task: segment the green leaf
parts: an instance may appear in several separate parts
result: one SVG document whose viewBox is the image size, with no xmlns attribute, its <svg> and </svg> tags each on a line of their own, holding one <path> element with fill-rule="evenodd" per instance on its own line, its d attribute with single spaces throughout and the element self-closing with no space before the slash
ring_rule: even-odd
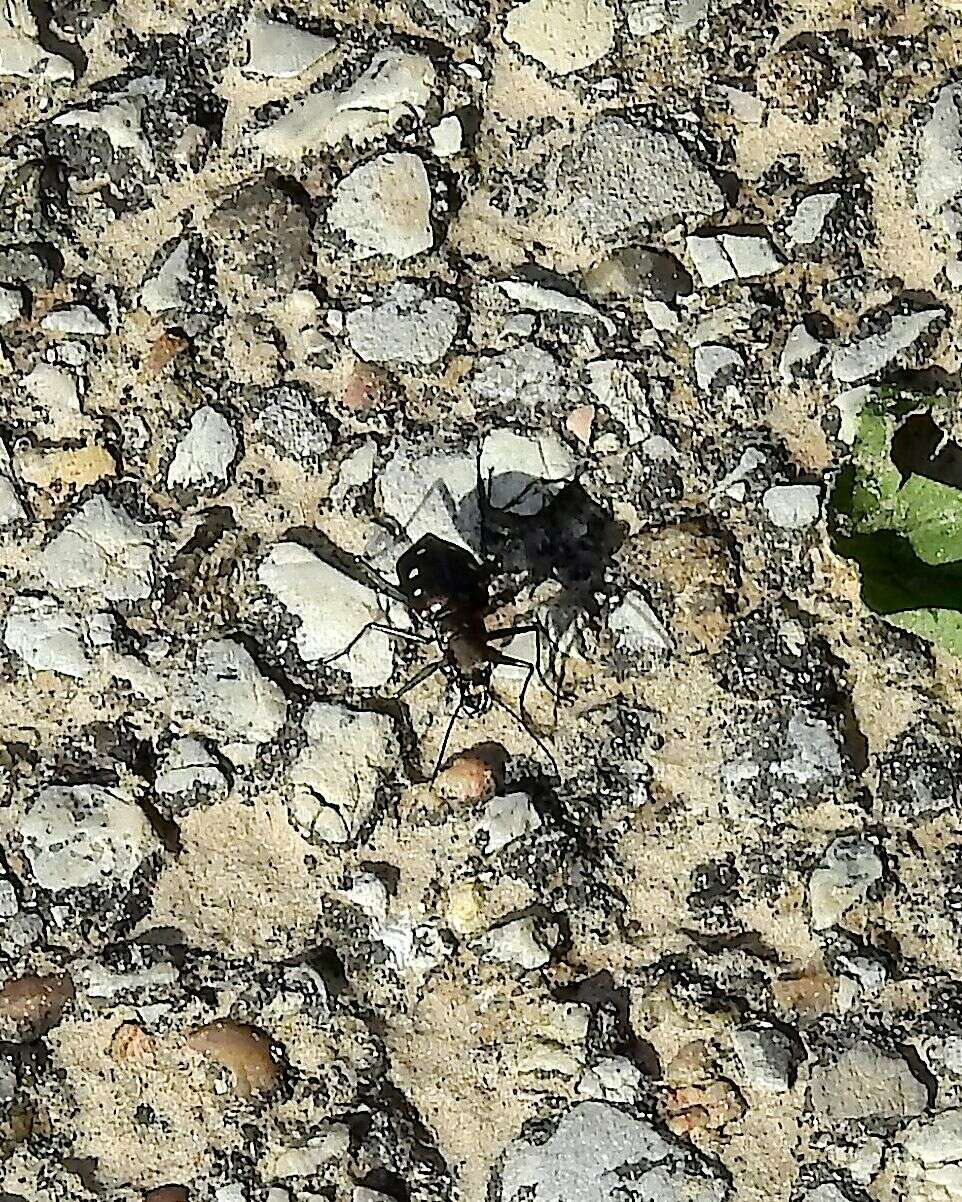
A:
<svg viewBox="0 0 962 1202">
<path fill-rule="evenodd" d="M 962 559 L 962 492 L 948 485 L 912 474 L 896 494 L 894 527 L 904 531 L 919 558 L 930 564 L 944 564 Z"/>
<path fill-rule="evenodd" d="M 890 390 L 876 395 L 863 409 L 850 463 L 840 471 L 828 506 L 833 546 L 837 553 L 860 564 L 862 595 L 865 605 L 894 625 L 962 655 L 962 489 L 912 473 L 905 480 L 891 458 L 892 439 L 907 416 L 927 406 L 945 406 L 947 398 L 918 398 Z"/>
<path fill-rule="evenodd" d="M 932 609 L 905 610 L 886 619 L 891 623 L 932 643 L 944 647 L 954 654 L 962 657 L 962 614 L 955 611 Z"/>
</svg>

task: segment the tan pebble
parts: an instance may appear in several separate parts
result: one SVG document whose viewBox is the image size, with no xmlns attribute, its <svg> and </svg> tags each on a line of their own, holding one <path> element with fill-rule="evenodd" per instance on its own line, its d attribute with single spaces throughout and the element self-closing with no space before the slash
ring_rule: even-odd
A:
<svg viewBox="0 0 962 1202">
<path fill-rule="evenodd" d="M 704 1079 L 709 1061 L 707 1045 L 704 1040 L 697 1039 L 689 1042 L 681 1047 L 668 1064 L 665 1071 L 667 1080 L 681 1084 Z"/>
<path fill-rule="evenodd" d="M 835 985 L 834 979 L 829 975 L 821 964 L 810 964 L 801 973 L 774 981 L 772 985 L 772 991 L 775 1002 L 783 1010 L 808 1015 L 817 1015 L 832 1011 Z"/>
<path fill-rule="evenodd" d="M 125 1022 L 118 1027 L 111 1041 L 110 1052 L 113 1059 L 120 1063 L 141 1065 L 155 1059 L 158 1044 L 155 1037 L 134 1022 Z"/>
<path fill-rule="evenodd" d="M 585 446 L 590 445 L 596 413 L 595 407 L 591 405 L 582 405 L 571 411 L 565 421 L 566 428 L 570 434 Z"/>
<path fill-rule="evenodd" d="M 16 461 L 17 473 L 26 482 L 45 490 L 82 489 L 88 485 L 116 475 L 116 461 L 106 449 L 97 445 L 89 445 L 81 448 L 38 451 L 31 450 L 19 454 Z"/>
<path fill-rule="evenodd" d="M 248 1024 L 231 1020 L 219 1020 L 195 1030 L 187 1037 L 187 1044 L 193 1050 L 213 1059 L 228 1069 L 234 1076 L 236 1093 L 244 1099 L 254 1094 L 271 1092 L 279 1085 L 281 1077 L 281 1066 L 272 1053 L 269 1038 L 265 1033 Z"/>
<path fill-rule="evenodd" d="M 347 408 L 356 411 L 363 411 L 374 407 L 383 394 L 384 375 L 375 368 L 359 362 L 348 373 L 340 399 Z"/>
<path fill-rule="evenodd" d="M 694 1107 L 677 1114 L 669 1114 L 666 1120 L 666 1125 L 673 1134 L 681 1136 L 696 1130 L 703 1130 L 709 1127 L 709 1114 L 703 1107 Z"/>
<path fill-rule="evenodd" d="M 175 1185 L 165 1185 L 147 1191 L 144 1195 L 143 1202 L 188 1202 L 189 1193 L 186 1187 Z"/>
<path fill-rule="evenodd" d="M 439 773 L 434 787 L 441 797 L 450 802 L 469 805 L 488 800 L 496 794 L 503 777 L 503 767 L 500 768 L 493 754 L 489 754 L 488 750 L 475 748 L 456 757 Z"/>
<path fill-rule="evenodd" d="M 164 332 L 157 339 L 152 346 L 147 356 L 145 365 L 150 374 L 158 374 L 182 351 L 188 346 L 187 341 L 168 332 Z"/>
<path fill-rule="evenodd" d="M 714 1130 L 738 1119 L 745 1113 L 745 1104 L 739 1092 L 730 1081 L 719 1079 L 701 1085 L 681 1087 L 669 1092 L 665 1105 L 670 1129 L 677 1135 L 700 1129 Z"/>
<path fill-rule="evenodd" d="M 468 935 L 478 932 L 486 925 L 481 914 L 481 904 L 484 896 L 479 885 L 472 881 L 460 881 L 451 886 L 446 916 L 447 922 L 451 930 L 460 935 Z"/>
<path fill-rule="evenodd" d="M 0 1038 L 12 1042 L 24 1042 L 36 1038 L 50 1030 L 59 1022 L 66 1004 L 75 997 L 73 982 L 68 974 L 45 976 L 29 975 L 7 981 L 0 990 Z"/>
</svg>

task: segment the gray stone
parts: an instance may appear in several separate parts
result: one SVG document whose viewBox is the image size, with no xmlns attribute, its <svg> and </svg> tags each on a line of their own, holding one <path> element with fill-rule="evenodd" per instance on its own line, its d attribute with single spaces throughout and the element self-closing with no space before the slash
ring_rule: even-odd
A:
<svg viewBox="0 0 962 1202">
<path fill-rule="evenodd" d="M 71 336 L 102 336 L 108 333 L 108 327 L 86 305 L 77 305 L 53 310 L 42 318 L 41 327 L 48 333 Z"/>
<path fill-rule="evenodd" d="M 609 628 L 616 637 L 617 644 L 630 650 L 653 652 L 664 654 L 672 649 L 671 637 L 645 598 L 639 592 L 630 592 L 612 611 L 608 621 Z"/>
<path fill-rule="evenodd" d="M 804 1202 L 849 1202 L 848 1196 L 836 1185 L 829 1182 L 806 1192 L 804 1196 Z"/>
<path fill-rule="evenodd" d="M 27 515 L 19 496 L 9 453 L 0 439 L 0 528 L 16 523 L 25 519 Z"/>
<path fill-rule="evenodd" d="M 589 363 L 586 368 L 589 389 L 595 400 L 606 409 L 611 416 L 624 427 L 629 447 L 642 444 L 653 435 L 654 427 L 647 388 L 630 363 L 614 359 L 601 359 Z"/>
<path fill-rule="evenodd" d="M 19 831 L 33 876 L 41 887 L 54 892 L 96 885 L 128 885 L 137 867 L 157 845 L 144 812 L 120 789 L 84 784 L 73 786 L 54 786 L 44 789 L 19 824 Z"/>
<path fill-rule="evenodd" d="M 16 242 L 12 244 L 0 245 L 0 279 L 6 283 L 18 283 L 33 289 L 49 288 L 54 283 L 55 274 L 47 260 L 29 244 Z"/>
<path fill-rule="evenodd" d="M 893 317 L 887 330 L 870 335 L 847 346 L 837 348 L 831 356 L 831 370 L 836 380 L 851 384 L 875 376 L 891 365 L 901 354 L 910 349 L 921 336 L 938 320 L 945 316 L 943 309 L 927 309 Z"/>
<path fill-rule="evenodd" d="M 107 601 L 135 601 L 149 597 L 154 581 L 153 551 L 146 527 L 134 521 L 126 512 L 100 496 L 94 496 L 85 502 L 70 520 L 64 530 L 50 542 L 40 555 L 40 570 L 51 589 L 87 591 Z"/>
<path fill-rule="evenodd" d="M 23 301 L 20 293 L 13 289 L 0 287 L 0 325 L 10 324 L 21 317 L 23 313 Z"/>
<path fill-rule="evenodd" d="M 773 1027 L 744 1027 L 733 1034 L 733 1045 L 747 1084 L 753 1088 L 770 1093 L 784 1093 L 791 1087 L 795 1055 L 794 1045 L 787 1035 Z"/>
<path fill-rule="evenodd" d="M 378 254 L 404 261 L 432 248 L 434 238 L 431 226 L 431 192 L 427 174 L 421 159 L 412 153 L 384 154 L 356 167 L 338 183 L 328 214 L 328 222 L 332 228 L 341 232 L 365 255 Z"/>
<path fill-rule="evenodd" d="M 231 639 L 211 639 L 201 645 L 196 654 L 196 672 L 184 681 L 176 700 L 198 729 L 224 741 L 219 749 L 235 763 L 250 763 L 258 747 L 273 740 L 287 719 L 287 703 L 279 686 L 263 676 L 253 658 L 243 645 Z"/>
<path fill-rule="evenodd" d="M 428 532 L 467 548 L 477 538 L 480 522 L 479 508 L 473 494 L 477 487 L 477 452 L 435 452 L 426 454 L 415 446 L 403 444 L 386 465 L 377 480 L 380 501 L 384 511 L 404 532 L 404 539 L 397 540 L 387 534 L 376 536 L 365 552 L 376 566 L 392 573 L 399 551 L 399 544 L 409 545 Z"/>
<path fill-rule="evenodd" d="M 791 247 L 810 245 L 820 236 L 825 221 L 840 200 L 840 192 L 829 191 L 822 193 L 816 193 L 802 198 L 797 205 L 785 231 L 786 244 Z"/>
<path fill-rule="evenodd" d="M 435 70 L 429 58 L 392 49 L 376 54 L 367 70 L 343 92 L 325 91 L 312 94 L 255 136 L 255 145 L 268 154 L 297 158 L 316 147 L 335 146 L 346 139 L 357 144 L 373 140 L 389 132 L 406 115 L 423 115 L 435 82 Z"/>
<path fill-rule="evenodd" d="M 480 23 L 481 18 L 479 0 L 471 0 L 463 5 L 455 0 L 423 0 L 424 7 L 437 16 L 457 35 L 464 37 L 474 32 Z"/>
<path fill-rule="evenodd" d="M 17 1087 L 17 1075 L 14 1067 L 10 1060 L 3 1058 L 0 1062 L 0 1102 L 5 1104 L 11 1102 L 15 1095 Z"/>
<path fill-rule="evenodd" d="M 183 737 L 175 740 L 159 757 L 154 787 L 157 794 L 174 796 L 191 792 L 198 789 L 220 792 L 226 792 L 228 782 L 213 756 L 198 739 L 190 737 Z"/>
<path fill-rule="evenodd" d="M 152 165 L 152 156 L 150 148 L 143 135 L 141 120 L 143 107 L 143 96 L 126 95 L 113 103 L 105 103 L 98 108 L 90 109 L 73 109 L 59 114 L 52 119 L 52 125 L 78 129 L 87 133 L 96 131 L 104 135 L 115 152 L 128 154 L 145 167 Z"/>
<path fill-rule="evenodd" d="M 315 1126 L 314 1133 L 308 1142 L 298 1147 L 288 1148 L 272 1154 L 268 1162 L 270 1175 L 283 1179 L 316 1175 L 325 1163 L 332 1161 L 342 1162 L 347 1156 L 350 1144 L 350 1130 L 346 1125 L 339 1123 L 322 1123 Z"/>
<path fill-rule="evenodd" d="M 400 625 L 403 616 L 388 609 L 376 592 L 326 562 L 299 544 L 286 542 L 275 545 L 258 570 L 258 579 L 300 622 L 295 638 L 299 654 L 308 664 L 323 661 L 349 673 L 356 687 L 379 687 L 390 678 L 393 667 L 393 642 L 388 634 L 372 627 L 372 623 Z"/>
<path fill-rule="evenodd" d="M 577 1093 L 582 1097 L 596 1099 L 601 1101 L 630 1105 L 637 1100 L 639 1090 L 642 1083 L 642 1074 L 638 1067 L 625 1057 L 615 1056 L 601 1061 L 585 1071 L 577 1086 Z"/>
<path fill-rule="evenodd" d="M 481 449 L 480 468 L 482 479 L 489 482 L 487 487 L 488 499 L 495 509 L 530 515 L 539 512 L 550 496 L 550 490 L 542 484 L 560 482 L 571 477 L 576 470 L 576 461 L 560 436 L 550 430 L 535 436 L 520 435 L 508 430 L 494 430 L 486 437 Z"/>
<path fill-rule="evenodd" d="M 9 76 L 50 81 L 68 81 L 73 79 L 74 72 L 70 62 L 66 58 L 48 51 L 41 44 L 41 35 L 31 9 L 26 5 L 7 3 L 0 12 L 0 78 Z"/>
<path fill-rule="evenodd" d="M 84 677 L 91 669 L 92 665 L 84 646 L 82 616 L 62 608 L 53 598 L 31 596 L 23 594 L 15 597 L 10 605 L 3 633 L 4 644 L 34 670 L 46 670 L 77 678 Z"/>
<path fill-rule="evenodd" d="M 460 152 L 463 147 L 463 139 L 464 133 L 461 122 L 457 115 L 444 116 L 429 132 L 433 153 L 440 158 L 448 158 Z"/>
<path fill-rule="evenodd" d="M 533 1202 L 614 1202 L 624 1196 L 626 1183 L 630 1183 L 630 1197 L 646 1202 L 722 1202 L 728 1191 L 722 1179 L 713 1177 L 707 1162 L 697 1166 L 698 1171 L 688 1168 L 689 1160 L 681 1148 L 667 1142 L 651 1123 L 633 1117 L 616 1107 L 599 1101 L 584 1101 L 566 1112 L 547 1141 L 539 1143 L 518 1139 L 507 1148 L 501 1169 L 500 1202 L 513 1202 L 528 1198 Z"/>
<path fill-rule="evenodd" d="M 125 993 L 136 993 L 138 1002 L 141 1006 L 151 994 L 163 993 L 178 981 L 178 972 L 174 965 L 169 963 L 158 963 L 149 967 L 123 972 L 113 972 L 94 961 L 85 965 L 79 976 L 83 985 L 83 992 L 87 997 L 99 999 L 111 999 Z"/>
<path fill-rule="evenodd" d="M 829 846 L 819 868 L 812 873 L 809 890 L 813 929 L 824 930 L 839 922 L 849 908 L 866 897 L 872 885 L 881 879 L 883 871 L 882 862 L 873 843 L 858 836 L 845 836 L 837 839 Z"/>
<path fill-rule="evenodd" d="M 765 462 L 765 456 L 755 448 L 750 447 L 743 451 L 736 466 L 720 480 L 715 487 L 713 496 L 717 500 L 723 497 L 740 502 L 745 499 L 748 482 Z"/>
<path fill-rule="evenodd" d="M 841 777 L 843 769 L 841 753 L 838 738 L 827 722 L 802 713 L 795 713 L 790 717 L 786 733 L 785 746 L 786 755 L 771 769 L 775 774 L 792 780 L 801 785 L 811 785 Z"/>
<path fill-rule="evenodd" d="M 531 342 L 492 357 L 479 359 L 470 383 L 471 391 L 481 399 L 496 403 L 510 412 L 534 413 L 560 404 L 564 393 L 564 376 L 556 359 L 548 352 Z"/>
<path fill-rule="evenodd" d="M 740 352 L 728 346 L 707 343 L 696 347 L 694 355 L 694 364 L 697 383 L 700 389 L 707 391 L 711 388 L 718 376 L 729 374 L 744 367 L 744 360 Z"/>
<path fill-rule="evenodd" d="M 733 280 L 749 279 L 773 273 L 781 267 L 781 262 L 767 236 L 735 233 L 713 235 L 691 235 L 685 242 L 702 283 L 709 287 Z"/>
<path fill-rule="evenodd" d="M 789 382 L 799 373 L 797 369 L 803 368 L 812 363 L 825 351 L 825 346 L 810 334 L 804 323 L 798 322 L 789 332 L 779 362 L 779 374 L 784 381 Z"/>
<path fill-rule="evenodd" d="M 458 304 L 446 298 L 432 298 L 421 285 L 398 281 L 390 288 L 381 302 L 360 307 L 347 314 L 346 325 L 349 342 L 357 355 L 365 361 L 429 365 L 440 361 L 449 349 L 457 333 L 460 314 Z"/>
<path fill-rule="evenodd" d="M 560 939 L 560 930 L 555 923 L 537 915 L 527 915 L 501 924 L 489 930 L 481 941 L 482 957 L 489 961 L 518 967 L 526 971 L 531 971 L 545 966 L 550 962 L 552 954 Z"/>
<path fill-rule="evenodd" d="M 929 217 L 935 215 L 949 202 L 962 194 L 962 84 L 954 83 L 943 86 L 937 94 L 930 118 L 922 130 L 919 143 L 919 164 L 916 182 L 916 196 L 917 206 L 921 213 Z"/>
<path fill-rule="evenodd" d="M 140 303 L 150 314 L 159 314 L 181 307 L 190 278 L 189 262 L 190 244 L 186 239 L 180 239 L 161 263 L 155 275 L 145 282 L 141 288 Z"/>
<path fill-rule="evenodd" d="M 274 21 L 254 16 L 247 26 L 248 60 L 244 70 L 251 74 L 284 79 L 295 78 L 324 58 L 336 48 L 335 39 L 320 37 L 283 21 Z"/>
<path fill-rule="evenodd" d="M 931 1170 L 947 1165 L 958 1165 L 962 1170 L 962 1109 L 954 1108 L 945 1110 L 933 1116 L 915 1121 L 908 1125 L 900 1137 L 900 1141 L 906 1152 L 926 1169 Z"/>
<path fill-rule="evenodd" d="M 57 439 L 79 437 L 88 426 L 82 413 L 76 376 L 67 369 L 40 361 L 22 380 L 23 389 L 36 403 L 43 412 L 45 420 L 38 422 L 39 429 L 44 435 Z"/>
<path fill-rule="evenodd" d="M 737 121 L 743 124 L 753 126 L 760 126 L 764 120 L 766 109 L 765 103 L 752 93 L 739 88 L 721 84 L 718 89 L 719 94 L 725 98 L 728 104 L 729 110 Z"/>
<path fill-rule="evenodd" d="M 285 384 L 262 391 L 255 401 L 253 422 L 255 434 L 273 444 L 278 453 L 285 457 L 304 462 L 316 462 L 328 453 L 332 444 L 332 434 L 325 421 L 322 407 L 303 388 Z"/>
<path fill-rule="evenodd" d="M 388 779 L 400 751 L 390 718 L 377 713 L 353 710 L 339 703 L 316 702 L 309 709 L 303 723 L 307 743 L 290 771 L 294 792 L 291 809 L 293 821 L 308 839 L 342 844 L 355 836 L 375 805 L 377 789 Z"/>
<path fill-rule="evenodd" d="M 492 798 L 485 807 L 484 813 L 476 829 L 481 838 L 483 849 L 489 856 L 496 853 L 525 835 L 541 828 L 542 821 L 529 796 L 521 791 Z"/>
<path fill-rule="evenodd" d="M 565 154 L 547 180 L 549 193 L 557 189 L 557 206 L 562 217 L 574 221 L 589 242 L 601 245 L 643 229 L 650 229 L 668 221 L 711 215 L 724 207 L 723 195 L 708 173 L 693 161 L 688 151 L 673 134 L 650 128 L 618 117 L 606 116 L 597 119 L 588 127 L 580 143 Z"/>
<path fill-rule="evenodd" d="M 820 1121 L 830 1123 L 851 1119 L 903 1119 L 921 1114 L 928 1105 L 928 1090 L 915 1076 L 903 1056 L 885 1053 L 864 1040 L 841 1055 L 835 1063 L 812 1069 L 809 1087 L 809 1103 Z"/>
<path fill-rule="evenodd" d="M 550 312 L 567 314 L 586 318 L 600 324 L 610 336 L 618 330 L 615 323 L 586 301 L 555 289 L 542 286 L 523 280 L 505 280 L 499 282 L 499 286 L 504 293 L 523 308 L 536 312 Z"/>
</svg>

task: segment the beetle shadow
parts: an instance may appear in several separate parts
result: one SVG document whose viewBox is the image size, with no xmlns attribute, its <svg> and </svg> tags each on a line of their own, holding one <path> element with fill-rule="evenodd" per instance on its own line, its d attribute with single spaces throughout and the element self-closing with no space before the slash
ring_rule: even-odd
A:
<svg viewBox="0 0 962 1202">
<path fill-rule="evenodd" d="M 626 528 L 603 506 L 593 499 L 578 479 L 564 483 L 551 494 L 545 481 L 512 471 L 510 478 L 496 477 L 486 485 L 482 480 L 462 501 L 456 520 L 466 538 L 478 511 L 481 516 L 480 548 L 506 575 L 522 576 L 532 588 L 551 580 L 561 585 L 562 592 L 555 607 L 570 618 L 565 627 L 581 612 L 596 618 L 601 609 L 596 595 L 604 591 L 608 569 L 625 540 Z M 497 508 L 490 502 L 496 486 L 498 496 L 513 495 L 522 500 L 541 492 L 545 502 L 533 513 L 518 512 L 516 508 Z"/>
</svg>

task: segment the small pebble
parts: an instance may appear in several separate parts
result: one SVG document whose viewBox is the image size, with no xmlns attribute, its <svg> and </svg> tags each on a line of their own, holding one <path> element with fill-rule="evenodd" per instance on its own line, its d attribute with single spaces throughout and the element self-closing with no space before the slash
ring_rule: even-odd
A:
<svg viewBox="0 0 962 1202">
<path fill-rule="evenodd" d="M 762 502 L 770 521 L 779 528 L 792 531 L 804 529 L 812 525 L 818 520 L 820 512 L 820 488 L 816 485 L 794 485 L 792 486 L 773 486 L 764 493 Z"/>
<path fill-rule="evenodd" d="M 218 1062 L 230 1071 L 234 1079 L 234 1088 L 239 1097 L 247 1099 L 254 1094 L 271 1093 L 279 1086 L 281 1078 L 281 1066 L 271 1049 L 270 1040 L 266 1034 L 248 1024 L 225 1019 L 197 1028 L 187 1038 L 187 1047 Z"/>
</svg>

